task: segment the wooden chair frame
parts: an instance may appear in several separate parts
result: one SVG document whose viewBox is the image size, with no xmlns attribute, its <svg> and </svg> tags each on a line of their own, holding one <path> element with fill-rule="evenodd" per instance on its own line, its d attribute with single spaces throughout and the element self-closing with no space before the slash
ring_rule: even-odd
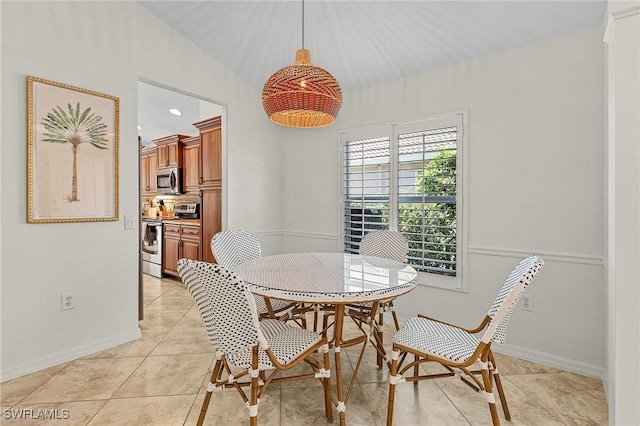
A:
<svg viewBox="0 0 640 426">
<path fill-rule="evenodd" d="M 476 391 L 485 394 L 489 407 L 494 425 L 499 425 L 499 421 L 493 393 L 494 380 L 506 420 L 512 419 L 510 413 L 493 353 L 491 349 L 491 343 L 480 342 L 474 353 L 467 361 L 458 363 L 450 360 L 421 352 L 414 349 L 394 342 L 391 357 L 390 372 L 391 376 L 403 375 L 413 367 L 413 376 L 403 377 L 402 381 L 416 383 L 421 380 L 435 379 L 454 376 L 459 376 L 462 381 Z M 423 318 L 463 330 L 471 334 L 476 334 L 484 331 L 491 319 L 488 315 L 483 320 L 476 328 L 470 329 L 465 328 L 422 315 L 417 316 Z M 446 373 L 428 374 L 420 375 L 420 365 L 428 362 L 437 362 L 449 371 Z M 392 426 L 396 382 L 391 379 L 389 394 L 387 418 L 387 425 Z M 407 354 L 413 354 L 415 360 L 403 366 Z M 481 368 L 476 370 L 468 369 L 475 364 L 476 360 L 480 361 Z M 481 375 L 482 383 L 476 376 Z"/>
<path fill-rule="evenodd" d="M 258 368 L 258 361 L 259 345 L 255 345 L 252 349 L 252 371 L 246 370 L 234 375 L 231 367 L 227 362 L 223 354 L 218 352 L 216 356 L 216 361 L 196 425 L 202 426 L 215 388 L 235 388 L 250 409 L 250 426 L 257 426 L 257 410 L 252 411 L 250 407 L 257 407 L 258 401 L 271 383 L 279 383 L 291 381 L 317 378 L 322 382 L 324 394 L 325 414 L 328 423 L 334 422 L 332 408 L 333 401 L 330 383 L 330 377 L 324 375 L 322 371 L 330 371 L 330 365 L 327 340 L 324 338 L 309 348 L 295 359 L 287 364 L 280 364 L 269 347 L 265 351 L 275 368 L 268 375 L 262 374 L 266 371 L 262 370 L 257 374 Z M 302 362 L 307 363 L 311 368 L 313 373 L 284 377 L 276 377 L 280 372 L 294 368 Z M 323 362 L 321 363 L 312 356 L 316 352 L 323 352 Z M 239 381 L 237 380 L 249 375 L 250 381 Z M 242 388 L 249 386 L 249 396 Z"/>
<path fill-rule="evenodd" d="M 249 409 L 250 426 L 257 425 L 258 401 L 271 383 L 314 378 L 319 379 L 323 386 L 326 421 L 332 422 L 333 415 L 332 410 L 333 401 L 330 384 L 329 344 L 323 335 L 284 324 L 274 319 L 259 319 L 254 297 L 242 279 L 220 265 L 181 258 L 178 263 L 178 270 L 182 281 L 196 302 L 203 324 L 216 351 L 216 361 L 198 419 L 197 425 L 203 424 L 213 391 L 217 387 L 235 387 Z M 276 377 L 281 371 L 289 370 L 303 362 L 311 368 L 311 373 L 284 377 Z M 313 357 L 315 352 L 323 352 L 323 363 Z M 236 379 L 249 376 L 250 381 L 240 382 Z M 232 366 L 242 372 L 233 374 Z M 249 385 L 249 394 L 243 390 Z M 227 377 L 223 380 L 224 371 Z"/>
<path fill-rule="evenodd" d="M 544 261 L 537 256 L 529 256 L 521 261 L 513 270 L 502 287 L 488 312 L 477 327 L 469 329 L 422 315 L 409 319 L 403 328 L 394 338 L 390 366 L 390 382 L 387 419 L 387 425 L 392 426 L 395 397 L 395 387 L 398 383 L 432 379 L 458 375 L 464 383 L 484 395 L 489 406 L 493 425 L 497 426 L 500 424 L 493 391 L 495 383 L 505 417 L 509 421 L 511 416 L 491 347 L 492 342 L 504 343 L 509 319 L 520 297 L 536 275 L 544 265 Z M 449 372 L 436 374 L 420 374 L 420 365 L 429 362 L 437 362 Z M 414 360 L 406 365 L 404 363 L 408 354 L 414 355 Z M 480 365 L 479 371 L 470 369 L 477 361 Z M 407 377 L 403 375 L 413 368 L 413 375 Z M 481 340 L 473 336 L 483 332 Z M 476 376 L 481 375 L 481 382 Z M 471 351 L 477 341 L 477 346 Z"/>
</svg>

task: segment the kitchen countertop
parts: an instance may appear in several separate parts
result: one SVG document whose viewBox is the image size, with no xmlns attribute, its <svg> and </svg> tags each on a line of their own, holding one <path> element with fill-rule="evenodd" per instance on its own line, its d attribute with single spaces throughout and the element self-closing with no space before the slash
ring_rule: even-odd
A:
<svg viewBox="0 0 640 426">
<path fill-rule="evenodd" d="M 170 219 L 164 218 L 166 219 L 162 219 L 162 223 L 165 224 L 178 224 L 183 225 L 200 226 L 200 219 L 180 219 L 182 218 L 174 219 Z"/>
<path fill-rule="evenodd" d="M 141 220 L 146 220 L 161 221 L 162 223 L 169 224 L 183 225 L 200 226 L 200 219 L 194 219 L 172 218 L 163 218 L 161 217 L 155 218 L 143 216 Z"/>
</svg>

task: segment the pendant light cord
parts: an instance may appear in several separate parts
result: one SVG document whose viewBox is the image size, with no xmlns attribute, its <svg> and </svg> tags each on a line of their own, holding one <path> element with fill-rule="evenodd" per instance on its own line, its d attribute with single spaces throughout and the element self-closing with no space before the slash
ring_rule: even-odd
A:
<svg viewBox="0 0 640 426">
<path fill-rule="evenodd" d="M 302 47 L 304 50 L 304 0 L 302 0 Z"/>
</svg>

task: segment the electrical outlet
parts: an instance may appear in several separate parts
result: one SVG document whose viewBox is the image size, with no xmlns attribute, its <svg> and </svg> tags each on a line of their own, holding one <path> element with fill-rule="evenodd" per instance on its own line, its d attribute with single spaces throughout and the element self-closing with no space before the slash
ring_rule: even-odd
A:
<svg viewBox="0 0 640 426">
<path fill-rule="evenodd" d="M 524 310 L 529 311 L 533 311 L 533 296 L 531 295 L 526 295 L 526 294 L 522 296 L 522 300 L 521 309 Z"/>
<path fill-rule="evenodd" d="M 75 307 L 75 298 L 74 293 L 66 293 L 61 295 L 61 310 L 65 310 L 74 309 Z"/>
</svg>

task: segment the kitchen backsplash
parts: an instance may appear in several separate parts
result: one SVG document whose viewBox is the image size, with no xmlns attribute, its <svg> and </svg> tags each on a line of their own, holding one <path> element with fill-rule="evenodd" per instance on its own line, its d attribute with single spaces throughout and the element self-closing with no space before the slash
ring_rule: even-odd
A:
<svg viewBox="0 0 640 426">
<path fill-rule="evenodd" d="M 142 200 L 143 204 L 142 215 L 144 217 L 148 216 L 149 207 L 158 209 L 161 200 L 163 201 L 166 211 L 170 214 L 173 212 L 175 204 L 188 203 L 200 203 L 200 197 L 197 195 L 192 195 L 189 194 L 185 195 L 160 195 L 153 197 L 143 197 Z"/>
</svg>

